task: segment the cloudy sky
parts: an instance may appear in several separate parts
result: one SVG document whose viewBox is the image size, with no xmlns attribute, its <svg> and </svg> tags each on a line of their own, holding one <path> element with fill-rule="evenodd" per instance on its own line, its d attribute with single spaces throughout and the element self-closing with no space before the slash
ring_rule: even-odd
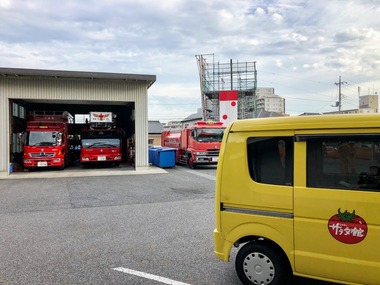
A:
<svg viewBox="0 0 380 285">
<path fill-rule="evenodd" d="M 380 0 L 266 0 L 236 0 L 232 1 L 218 0 L 85 0 L 0 0 L 0 67 L 148 74 L 157 75 L 157 80 L 149 90 L 149 119 L 164 121 L 182 119 L 195 112 L 202 105 L 197 64 L 195 55 L 213 54 L 215 62 L 226 63 L 230 61 L 249 62 L 256 61 L 258 74 L 258 87 L 274 87 L 276 94 L 286 98 L 286 113 L 296 115 L 306 112 L 324 112 L 338 110 L 333 107 L 338 98 L 338 88 L 336 84 L 342 76 L 343 110 L 358 108 L 358 86 L 362 95 L 373 94 L 380 90 Z"/>
</svg>

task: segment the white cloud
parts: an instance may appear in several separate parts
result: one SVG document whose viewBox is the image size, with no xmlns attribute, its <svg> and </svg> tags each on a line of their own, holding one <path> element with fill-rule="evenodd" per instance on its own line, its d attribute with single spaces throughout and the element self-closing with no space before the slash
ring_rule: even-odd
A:
<svg viewBox="0 0 380 285">
<path fill-rule="evenodd" d="M 259 7 L 255 10 L 255 15 L 259 16 L 260 17 L 265 16 L 266 14 L 265 10 L 263 8 Z"/>
<path fill-rule="evenodd" d="M 281 24 L 283 22 L 283 18 L 282 15 L 278 14 L 279 13 L 274 13 L 272 16 L 273 21 L 277 24 Z"/>
<path fill-rule="evenodd" d="M 11 5 L 11 0 L 0 0 L 0 7 L 3 8 L 9 8 Z"/>
<path fill-rule="evenodd" d="M 334 91 L 334 83 L 340 75 L 347 80 L 352 79 L 354 83 L 371 82 L 372 86 L 380 85 L 380 51 L 380 23 L 377 18 L 380 13 L 380 3 L 362 0 L 333 1 L 314 1 L 288 0 L 264 1 L 238 0 L 234 1 L 206 0 L 187 1 L 183 0 L 157 1 L 144 0 L 76 1 L 62 1 L 57 9 L 54 1 L 44 0 L 25 1 L 19 0 L 0 0 L 0 60 L 3 67 L 17 67 L 153 74 L 157 74 L 157 81 L 149 90 L 149 115 L 157 119 L 161 114 L 167 117 L 184 116 L 200 107 L 200 94 L 198 73 L 195 54 L 214 54 L 214 61 L 224 63 L 232 59 L 236 61 L 256 61 L 258 70 L 258 87 L 275 87 L 276 94 L 285 97 L 287 107 L 292 113 L 323 110 L 333 110 L 330 106 Z M 167 100 L 176 105 L 158 104 Z"/>
<path fill-rule="evenodd" d="M 296 43 L 303 42 L 307 41 L 308 39 L 307 37 L 301 34 L 295 32 L 291 32 L 291 33 L 283 35 L 281 38 L 285 40 L 291 41 Z"/>
</svg>

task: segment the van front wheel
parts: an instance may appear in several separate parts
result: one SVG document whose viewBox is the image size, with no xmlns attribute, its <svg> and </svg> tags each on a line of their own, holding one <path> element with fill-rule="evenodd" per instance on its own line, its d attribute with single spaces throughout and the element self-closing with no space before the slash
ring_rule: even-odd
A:
<svg viewBox="0 0 380 285">
<path fill-rule="evenodd" d="M 290 268 L 287 261 L 280 252 L 264 242 L 257 241 L 255 242 L 248 243 L 240 249 L 236 257 L 235 266 L 238 276 L 242 283 L 248 285 L 254 284 L 271 285 L 280 285 L 289 284 L 291 276 Z"/>
</svg>

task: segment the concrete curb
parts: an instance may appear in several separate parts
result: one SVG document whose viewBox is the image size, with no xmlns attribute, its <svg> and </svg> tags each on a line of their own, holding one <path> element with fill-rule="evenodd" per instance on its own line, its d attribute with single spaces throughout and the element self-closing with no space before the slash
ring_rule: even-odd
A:
<svg viewBox="0 0 380 285">
<path fill-rule="evenodd" d="M 4 172 L 0 173 L 0 179 L 21 179 L 60 178 L 84 177 L 103 176 L 131 175 L 152 174 L 163 174 L 168 172 L 160 167 L 150 166 L 142 169 L 126 168 L 90 169 L 74 169 L 56 170 L 52 170 L 29 172 L 14 172 L 10 174 Z"/>
</svg>

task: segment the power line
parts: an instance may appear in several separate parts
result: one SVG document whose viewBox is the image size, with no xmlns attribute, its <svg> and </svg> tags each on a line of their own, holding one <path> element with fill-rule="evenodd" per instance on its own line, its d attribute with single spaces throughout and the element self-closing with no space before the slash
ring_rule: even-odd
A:
<svg viewBox="0 0 380 285">
<path fill-rule="evenodd" d="M 321 100 L 317 99 L 303 98 L 296 97 L 282 96 L 283 97 L 286 99 L 299 100 L 304 101 L 308 101 L 323 102 L 332 102 L 329 100 Z"/>
<path fill-rule="evenodd" d="M 162 106 L 170 105 L 175 106 L 179 105 L 177 106 L 182 105 L 199 105 L 199 103 L 153 103 L 149 102 L 149 105 L 152 106 L 161 105 L 159 106 L 164 105 Z"/>
<path fill-rule="evenodd" d="M 291 78 L 296 79 L 303 82 L 306 81 L 307 81 L 311 82 L 325 85 L 329 85 L 330 83 L 319 81 L 312 80 L 310 79 L 300 78 L 296 76 L 293 76 L 286 74 L 287 75 L 273 72 L 268 72 L 260 70 L 260 73 L 265 73 L 279 76 Z"/>
<path fill-rule="evenodd" d="M 312 91 L 300 88 L 295 88 L 295 87 L 282 84 L 273 82 L 274 81 L 261 80 L 261 82 L 267 82 L 271 84 L 273 84 L 278 86 L 282 86 L 287 88 L 296 90 L 304 92 L 305 96 L 310 95 L 326 96 L 328 96 L 322 93 L 312 92 Z"/>
</svg>

